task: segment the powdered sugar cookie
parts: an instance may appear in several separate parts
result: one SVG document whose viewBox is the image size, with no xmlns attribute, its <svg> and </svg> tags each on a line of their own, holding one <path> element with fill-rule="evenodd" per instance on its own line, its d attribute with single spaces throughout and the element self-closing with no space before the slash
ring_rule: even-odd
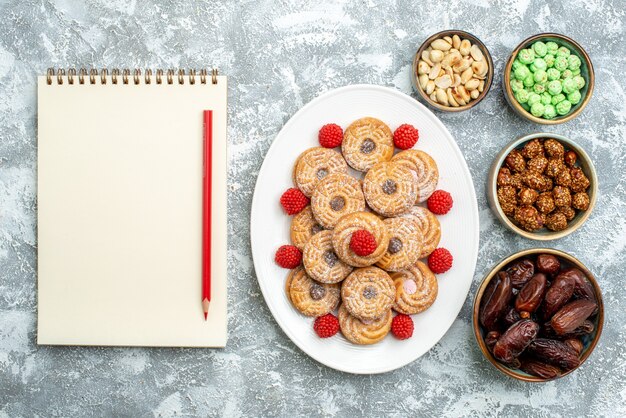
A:
<svg viewBox="0 0 626 418">
<path fill-rule="evenodd" d="M 342 216 L 356 212 L 364 211 L 365 207 L 365 201 L 360 182 L 356 179 L 346 174 L 336 173 L 327 176 L 318 183 L 311 199 L 311 205 L 312 211 L 317 221 L 324 227 L 328 229 L 334 228 L 336 223 Z"/>
<path fill-rule="evenodd" d="M 392 273 L 391 276 L 395 286 L 395 302 L 393 308 L 398 312 L 410 315 L 422 312 L 430 307 L 434 302 L 438 293 L 438 284 L 435 276 L 425 263 L 419 262 L 403 271 Z"/>
<path fill-rule="evenodd" d="M 323 230 L 323 228 L 314 217 L 310 206 L 308 206 L 292 218 L 290 229 L 290 237 L 293 245 L 302 250 L 311 237 L 317 233 Z"/>
<path fill-rule="evenodd" d="M 425 152 L 418 150 L 411 149 L 400 152 L 393 157 L 391 161 L 400 164 L 413 171 L 416 176 L 417 190 L 417 194 L 415 203 L 419 203 L 427 200 L 436 189 L 438 183 L 439 175 L 437 164 L 431 156 Z"/>
<path fill-rule="evenodd" d="M 317 317 L 333 311 L 338 305 L 340 298 L 340 289 L 338 284 L 325 284 L 316 282 L 310 278 L 302 267 L 298 267 L 290 272 L 286 284 L 286 289 L 288 298 L 296 309 L 304 315 Z"/>
<path fill-rule="evenodd" d="M 369 117 L 365 117 L 355 121 L 345 130 L 342 146 L 343 155 L 348 164 L 357 171 L 367 171 L 375 164 L 382 161 L 389 161 L 393 154 L 394 148 L 393 139 L 393 135 L 389 127 L 383 122 L 375 118 Z"/>
<path fill-rule="evenodd" d="M 390 162 L 381 162 L 373 166 L 366 174 L 363 183 L 363 193 L 369 206 L 378 213 L 388 217 L 396 216 L 405 212 L 414 204 L 417 194 L 417 184 L 412 171 L 403 165 Z"/>
<path fill-rule="evenodd" d="M 342 303 L 339 309 L 339 322 L 341 331 L 345 338 L 355 344 L 364 345 L 374 344 L 382 340 L 390 331 L 392 320 L 392 315 L 391 310 L 387 310 L 381 317 L 375 320 L 367 321 L 363 321 L 351 315 Z"/>
<path fill-rule="evenodd" d="M 315 147 L 307 150 L 300 154 L 294 166 L 293 177 L 294 184 L 308 197 L 312 195 L 317 183 L 328 175 L 334 173 L 347 173 L 347 165 L 342 155 L 331 149 L 320 147 Z"/>
<path fill-rule="evenodd" d="M 408 217 L 399 217 L 397 218 L 390 218 L 383 220 L 386 226 L 390 237 L 389 244 L 386 252 L 376 265 L 381 268 L 387 271 L 398 271 L 407 268 L 417 262 L 421 253 L 422 245 L 422 234 L 420 226 L 414 218 Z"/>
<path fill-rule="evenodd" d="M 381 317 L 391 308 L 394 302 L 395 293 L 394 284 L 388 273 L 381 269 L 376 267 L 367 267 L 354 270 L 343 282 L 341 288 L 341 296 L 343 303 L 350 314 L 361 320 L 373 320 Z"/>
<path fill-rule="evenodd" d="M 418 206 L 414 206 L 405 214 L 401 216 L 406 217 L 410 217 L 416 220 L 420 227 L 423 239 L 422 244 L 422 249 L 419 258 L 424 258 L 428 256 L 432 253 L 439 243 L 441 238 L 441 229 L 440 224 L 436 216 L 426 208 Z"/>
<path fill-rule="evenodd" d="M 332 231 L 324 230 L 313 236 L 304 247 L 303 262 L 305 268 L 310 277 L 319 282 L 324 283 L 337 283 L 344 279 L 354 268 L 346 264 L 339 259 L 334 250 L 332 243 Z"/>
<path fill-rule="evenodd" d="M 356 267 L 363 267 L 373 265 L 382 258 L 389 244 L 389 238 L 387 229 L 385 224 L 377 215 L 367 212 L 357 212 L 345 216 L 340 219 L 334 227 L 332 240 L 335 251 L 339 258 L 347 264 Z M 360 256 L 353 252 L 350 246 L 352 234 L 360 230 L 366 230 L 372 234 L 376 242 L 376 248 L 370 255 L 364 256 Z"/>
</svg>

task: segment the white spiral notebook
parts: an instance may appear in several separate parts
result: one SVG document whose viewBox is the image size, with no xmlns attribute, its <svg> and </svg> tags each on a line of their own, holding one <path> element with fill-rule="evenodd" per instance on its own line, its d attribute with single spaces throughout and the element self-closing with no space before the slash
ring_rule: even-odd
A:
<svg viewBox="0 0 626 418">
<path fill-rule="evenodd" d="M 227 79 L 215 73 L 175 72 L 86 71 L 60 70 L 38 78 L 38 309 L 37 344 L 68 345 L 224 347 L 227 338 L 226 197 L 227 173 Z M 203 110 L 213 110 L 212 232 L 211 239 L 211 303 L 206 323 L 201 307 L 203 136 Z"/>
</svg>

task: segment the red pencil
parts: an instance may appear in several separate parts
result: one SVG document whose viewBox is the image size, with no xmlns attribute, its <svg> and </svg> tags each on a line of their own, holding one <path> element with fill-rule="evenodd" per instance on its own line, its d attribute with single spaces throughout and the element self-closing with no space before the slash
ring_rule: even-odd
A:
<svg viewBox="0 0 626 418">
<path fill-rule="evenodd" d="M 205 321 L 207 320 L 211 295 L 211 222 L 212 180 L 212 110 L 204 110 L 204 144 L 203 157 L 204 161 L 203 168 L 203 223 L 202 262 L 202 304 Z"/>
</svg>

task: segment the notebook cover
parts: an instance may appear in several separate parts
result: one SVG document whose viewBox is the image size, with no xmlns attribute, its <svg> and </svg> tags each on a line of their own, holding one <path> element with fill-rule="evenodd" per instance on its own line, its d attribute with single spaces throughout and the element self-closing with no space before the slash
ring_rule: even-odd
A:
<svg viewBox="0 0 626 418">
<path fill-rule="evenodd" d="M 98 75 L 94 84 L 57 84 L 56 79 L 48 86 L 45 76 L 38 79 L 38 309 L 37 344 L 82 345 L 224 347 L 227 338 L 226 199 L 227 171 L 227 79 L 221 75 L 216 83 L 177 84 L 113 83 L 109 76 L 103 85 Z M 206 108 L 214 111 L 213 156 L 212 298 L 208 320 L 204 321 L 201 303 L 202 228 L 203 112 Z"/>
</svg>

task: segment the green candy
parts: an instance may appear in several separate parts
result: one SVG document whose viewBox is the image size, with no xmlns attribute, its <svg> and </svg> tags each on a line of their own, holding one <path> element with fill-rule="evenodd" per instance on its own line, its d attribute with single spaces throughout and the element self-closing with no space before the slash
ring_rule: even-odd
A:
<svg viewBox="0 0 626 418">
<path fill-rule="evenodd" d="M 537 117 L 541 117 L 544 113 L 545 109 L 545 107 L 542 103 L 538 102 L 534 104 L 533 104 L 530 109 L 531 114 Z"/>
<path fill-rule="evenodd" d="M 576 90 L 571 93 L 567 95 L 567 100 L 573 105 L 575 105 L 579 103 L 582 97 L 580 92 L 577 90 Z"/>
<path fill-rule="evenodd" d="M 532 87 L 535 83 L 534 78 L 532 73 L 531 72 L 523 81 L 523 83 L 525 87 Z"/>
<path fill-rule="evenodd" d="M 546 93 L 547 95 L 546 90 L 545 83 L 535 83 L 533 87 L 533 91 L 538 94 L 542 94 Z"/>
<path fill-rule="evenodd" d="M 562 81 L 562 90 L 565 94 L 569 94 L 578 89 L 576 81 L 572 78 L 568 78 Z"/>
<path fill-rule="evenodd" d="M 561 73 L 557 70 L 553 68 L 549 68 L 546 72 L 547 73 L 547 77 L 549 81 L 552 81 L 560 79 L 561 75 Z"/>
<path fill-rule="evenodd" d="M 562 91 L 562 85 L 561 81 L 557 80 L 552 81 L 547 84 L 547 89 L 550 94 L 554 96 L 560 94 Z"/>
<path fill-rule="evenodd" d="M 546 63 L 547 67 L 550 68 L 554 66 L 555 58 L 555 56 L 551 54 L 548 54 L 543 57 L 543 58 Z"/>
<path fill-rule="evenodd" d="M 540 57 L 544 57 L 547 53 L 547 48 L 546 44 L 541 41 L 536 41 L 532 46 L 533 49 L 536 55 Z"/>
<path fill-rule="evenodd" d="M 522 104 L 527 103 L 529 95 L 528 91 L 524 90 L 521 90 L 515 93 L 515 97 L 518 102 Z"/>
<path fill-rule="evenodd" d="M 556 69 L 562 72 L 563 71 L 569 66 L 568 61 L 566 57 L 561 56 L 557 56 L 555 60 L 554 67 Z"/>
<path fill-rule="evenodd" d="M 531 49 L 522 49 L 518 54 L 518 58 L 520 62 L 527 65 L 532 63 L 535 57 L 534 51 Z"/>
<path fill-rule="evenodd" d="M 521 66 L 514 71 L 515 78 L 519 80 L 523 80 L 528 77 L 531 73 L 527 66 Z"/>
<path fill-rule="evenodd" d="M 519 59 L 515 59 L 512 64 L 512 70 L 514 71 L 518 68 L 525 65 L 518 60 Z"/>
<path fill-rule="evenodd" d="M 568 67 L 570 70 L 574 70 L 580 68 L 581 64 L 581 61 L 579 57 L 573 54 L 568 57 L 568 61 L 569 65 Z"/>
<path fill-rule="evenodd" d="M 571 104 L 568 100 L 564 100 L 562 101 L 556 105 L 556 110 L 559 115 L 566 115 L 571 109 Z"/>
<path fill-rule="evenodd" d="M 561 94 L 557 94 L 559 95 L 554 95 L 551 100 L 551 104 L 555 106 L 559 103 L 565 100 L 567 100 L 566 99 L 565 95 Z"/>
<path fill-rule="evenodd" d="M 524 89 L 523 81 L 515 79 L 511 79 L 510 84 L 511 89 L 514 93 Z"/>
<path fill-rule="evenodd" d="M 573 76 L 573 74 L 571 70 L 569 69 L 567 69 L 563 71 L 561 75 L 562 79 L 572 78 Z"/>
<path fill-rule="evenodd" d="M 545 105 L 543 106 L 551 105 L 552 96 L 547 92 L 545 92 L 541 94 L 541 103 Z"/>
<path fill-rule="evenodd" d="M 581 70 L 579 67 L 578 69 L 572 70 L 572 74 L 575 75 L 573 76 L 580 75 L 581 71 Z"/>
<path fill-rule="evenodd" d="M 559 47 L 557 46 L 559 45 L 552 41 L 550 41 L 546 43 L 546 47 L 548 52 L 548 54 L 552 54 L 554 55 L 557 51 Z"/>
<path fill-rule="evenodd" d="M 582 89 L 585 85 L 586 84 L 585 80 L 582 76 L 578 75 L 574 75 L 573 79 L 576 83 L 578 89 Z"/>
<path fill-rule="evenodd" d="M 567 58 L 569 57 L 571 53 L 569 49 L 567 47 L 563 46 L 559 48 L 558 49 L 556 55 L 558 57 L 563 57 Z"/>
<path fill-rule="evenodd" d="M 541 96 L 539 94 L 532 92 L 531 91 L 528 95 L 528 97 L 527 104 L 532 107 L 535 103 L 540 103 L 541 100 Z"/>
<path fill-rule="evenodd" d="M 546 106 L 545 104 L 543 116 L 546 119 L 551 119 L 555 118 L 557 114 L 555 106 L 551 104 L 547 104 Z"/>
<path fill-rule="evenodd" d="M 537 83 L 545 83 L 547 80 L 547 74 L 545 70 L 538 69 L 533 75 L 534 81 Z"/>
<path fill-rule="evenodd" d="M 542 58 L 535 58 L 532 65 L 537 69 L 535 70 L 545 70 L 547 69 L 547 65 L 546 61 Z"/>
</svg>

